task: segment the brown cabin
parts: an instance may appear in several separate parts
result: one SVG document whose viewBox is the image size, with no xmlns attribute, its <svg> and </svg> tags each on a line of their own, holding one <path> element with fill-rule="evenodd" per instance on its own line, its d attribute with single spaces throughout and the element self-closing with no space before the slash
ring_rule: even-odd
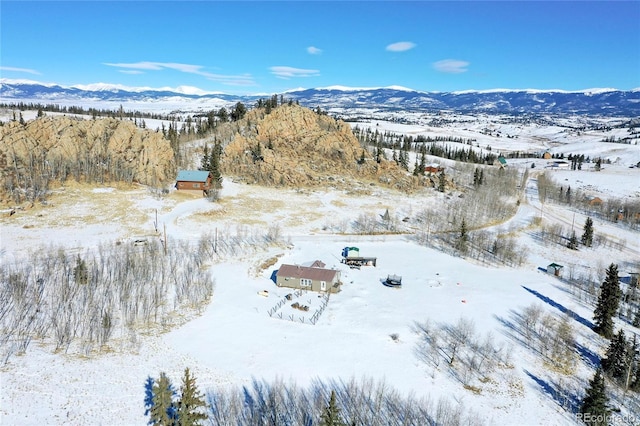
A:
<svg viewBox="0 0 640 426">
<path fill-rule="evenodd" d="M 176 179 L 176 190 L 185 191 L 206 195 L 212 187 L 212 177 L 211 173 L 207 171 L 191 170 L 183 170 L 178 172 L 178 175 Z"/>
</svg>

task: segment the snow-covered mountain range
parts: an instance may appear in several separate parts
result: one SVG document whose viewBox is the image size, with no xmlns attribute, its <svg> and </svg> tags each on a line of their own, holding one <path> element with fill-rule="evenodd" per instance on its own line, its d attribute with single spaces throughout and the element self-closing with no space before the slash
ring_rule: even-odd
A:
<svg viewBox="0 0 640 426">
<path fill-rule="evenodd" d="M 297 89 L 282 94 L 286 98 L 312 108 L 319 107 L 324 110 L 362 108 L 384 111 L 395 111 L 430 112 L 446 110 L 454 110 L 459 112 L 502 113 L 510 114 L 517 113 L 591 114 L 613 116 L 640 116 L 640 89 L 625 91 L 613 89 L 594 89 L 574 92 L 557 90 L 517 90 L 499 89 L 483 91 L 437 92 L 423 92 L 396 86 L 380 88 L 353 88 L 338 86 L 332 86 L 327 88 Z M 180 101 L 187 104 L 218 101 L 222 104 L 240 102 L 252 104 L 258 99 L 272 96 L 263 94 L 249 95 L 236 95 L 205 92 L 192 87 L 168 88 L 132 88 L 123 86 L 102 84 L 66 87 L 58 85 L 27 81 L 0 79 L 0 102 L 7 103 L 23 102 L 52 103 L 77 101 L 140 102 Z"/>
</svg>

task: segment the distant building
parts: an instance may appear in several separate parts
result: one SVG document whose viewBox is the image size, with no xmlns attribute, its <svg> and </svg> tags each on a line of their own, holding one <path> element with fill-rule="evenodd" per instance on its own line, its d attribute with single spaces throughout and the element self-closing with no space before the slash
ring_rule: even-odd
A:
<svg viewBox="0 0 640 426">
<path fill-rule="evenodd" d="M 570 163 L 566 161 L 560 160 L 555 160 L 547 164 L 546 168 L 557 169 L 569 169 L 570 167 Z"/>
<path fill-rule="evenodd" d="M 339 291 L 340 284 L 340 272 L 333 269 L 325 269 L 322 267 L 312 267 L 297 265 L 282 264 L 276 274 L 276 285 L 280 287 L 287 287 L 297 289 L 303 289 L 320 292 L 330 292 L 334 293 Z M 317 261 L 313 263 L 319 265 L 325 265 L 321 262 Z"/>
<path fill-rule="evenodd" d="M 496 164 L 499 168 L 503 169 L 507 167 L 507 162 L 504 156 L 500 155 L 499 155 L 497 159 L 494 163 L 495 166 Z"/>
<path fill-rule="evenodd" d="M 191 170 L 183 170 L 178 172 L 178 175 L 176 179 L 176 189 L 183 191 L 196 193 L 206 195 L 212 187 L 212 177 L 211 173 L 207 171 Z"/>
<path fill-rule="evenodd" d="M 427 173 L 438 173 L 442 171 L 444 171 L 444 167 L 436 163 L 432 163 L 425 166 L 424 172 Z"/>
<path fill-rule="evenodd" d="M 552 274 L 557 277 L 561 277 L 562 268 L 563 270 L 564 266 L 554 263 L 552 263 L 547 266 L 547 273 Z"/>
<path fill-rule="evenodd" d="M 589 198 L 588 204 L 591 206 L 601 206 L 603 203 L 602 199 L 598 197 L 593 197 Z"/>
</svg>

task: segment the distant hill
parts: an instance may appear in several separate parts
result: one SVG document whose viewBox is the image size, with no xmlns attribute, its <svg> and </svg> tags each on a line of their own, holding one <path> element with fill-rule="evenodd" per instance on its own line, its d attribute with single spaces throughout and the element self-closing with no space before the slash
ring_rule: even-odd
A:
<svg viewBox="0 0 640 426">
<path fill-rule="evenodd" d="M 458 112 L 508 114 L 531 113 L 572 114 L 640 117 L 640 89 L 625 91 L 610 89 L 595 89 L 576 92 L 529 90 L 504 90 L 449 92 L 422 92 L 399 87 L 377 88 L 353 88 L 337 87 L 297 90 L 284 93 L 284 97 L 311 108 L 319 107 L 325 110 L 373 109 L 383 111 L 435 112 L 445 110 L 453 110 Z M 134 88 L 124 88 L 119 86 L 99 85 L 92 87 L 69 87 L 11 80 L 0 80 L 0 103 L 14 103 L 18 102 L 80 104 L 95 102 L 171 102 L 193 110 L 198 110 L 241 102 L 251 105 L 258 99 L 270 97 L 266 95 L 250 95 L 242 96 L 217 93 L 197 94 L 166 89 Z"/>
</svg>

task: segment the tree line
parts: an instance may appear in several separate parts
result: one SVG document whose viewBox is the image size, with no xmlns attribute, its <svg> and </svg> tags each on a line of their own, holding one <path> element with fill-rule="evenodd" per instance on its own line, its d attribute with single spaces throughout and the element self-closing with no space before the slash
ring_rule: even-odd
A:
<svg viewBox="0 0 640 426">
<path fill-rule="evenodd" d="M 632 229 L 640 229 L 640 201 L 629 197 L 625 198 L 619 198 L 611 197 L 607 198 L 589 197 L 582 190 L 573 188 L 569 185 L 563 185 L 559 184 L 546 172 L 537 175 L 537 185 L 540 203 L 551 202 L 576 208 L 591 216 L 611 222 L 624 224 L 628 226 Z"/>
</svg>

